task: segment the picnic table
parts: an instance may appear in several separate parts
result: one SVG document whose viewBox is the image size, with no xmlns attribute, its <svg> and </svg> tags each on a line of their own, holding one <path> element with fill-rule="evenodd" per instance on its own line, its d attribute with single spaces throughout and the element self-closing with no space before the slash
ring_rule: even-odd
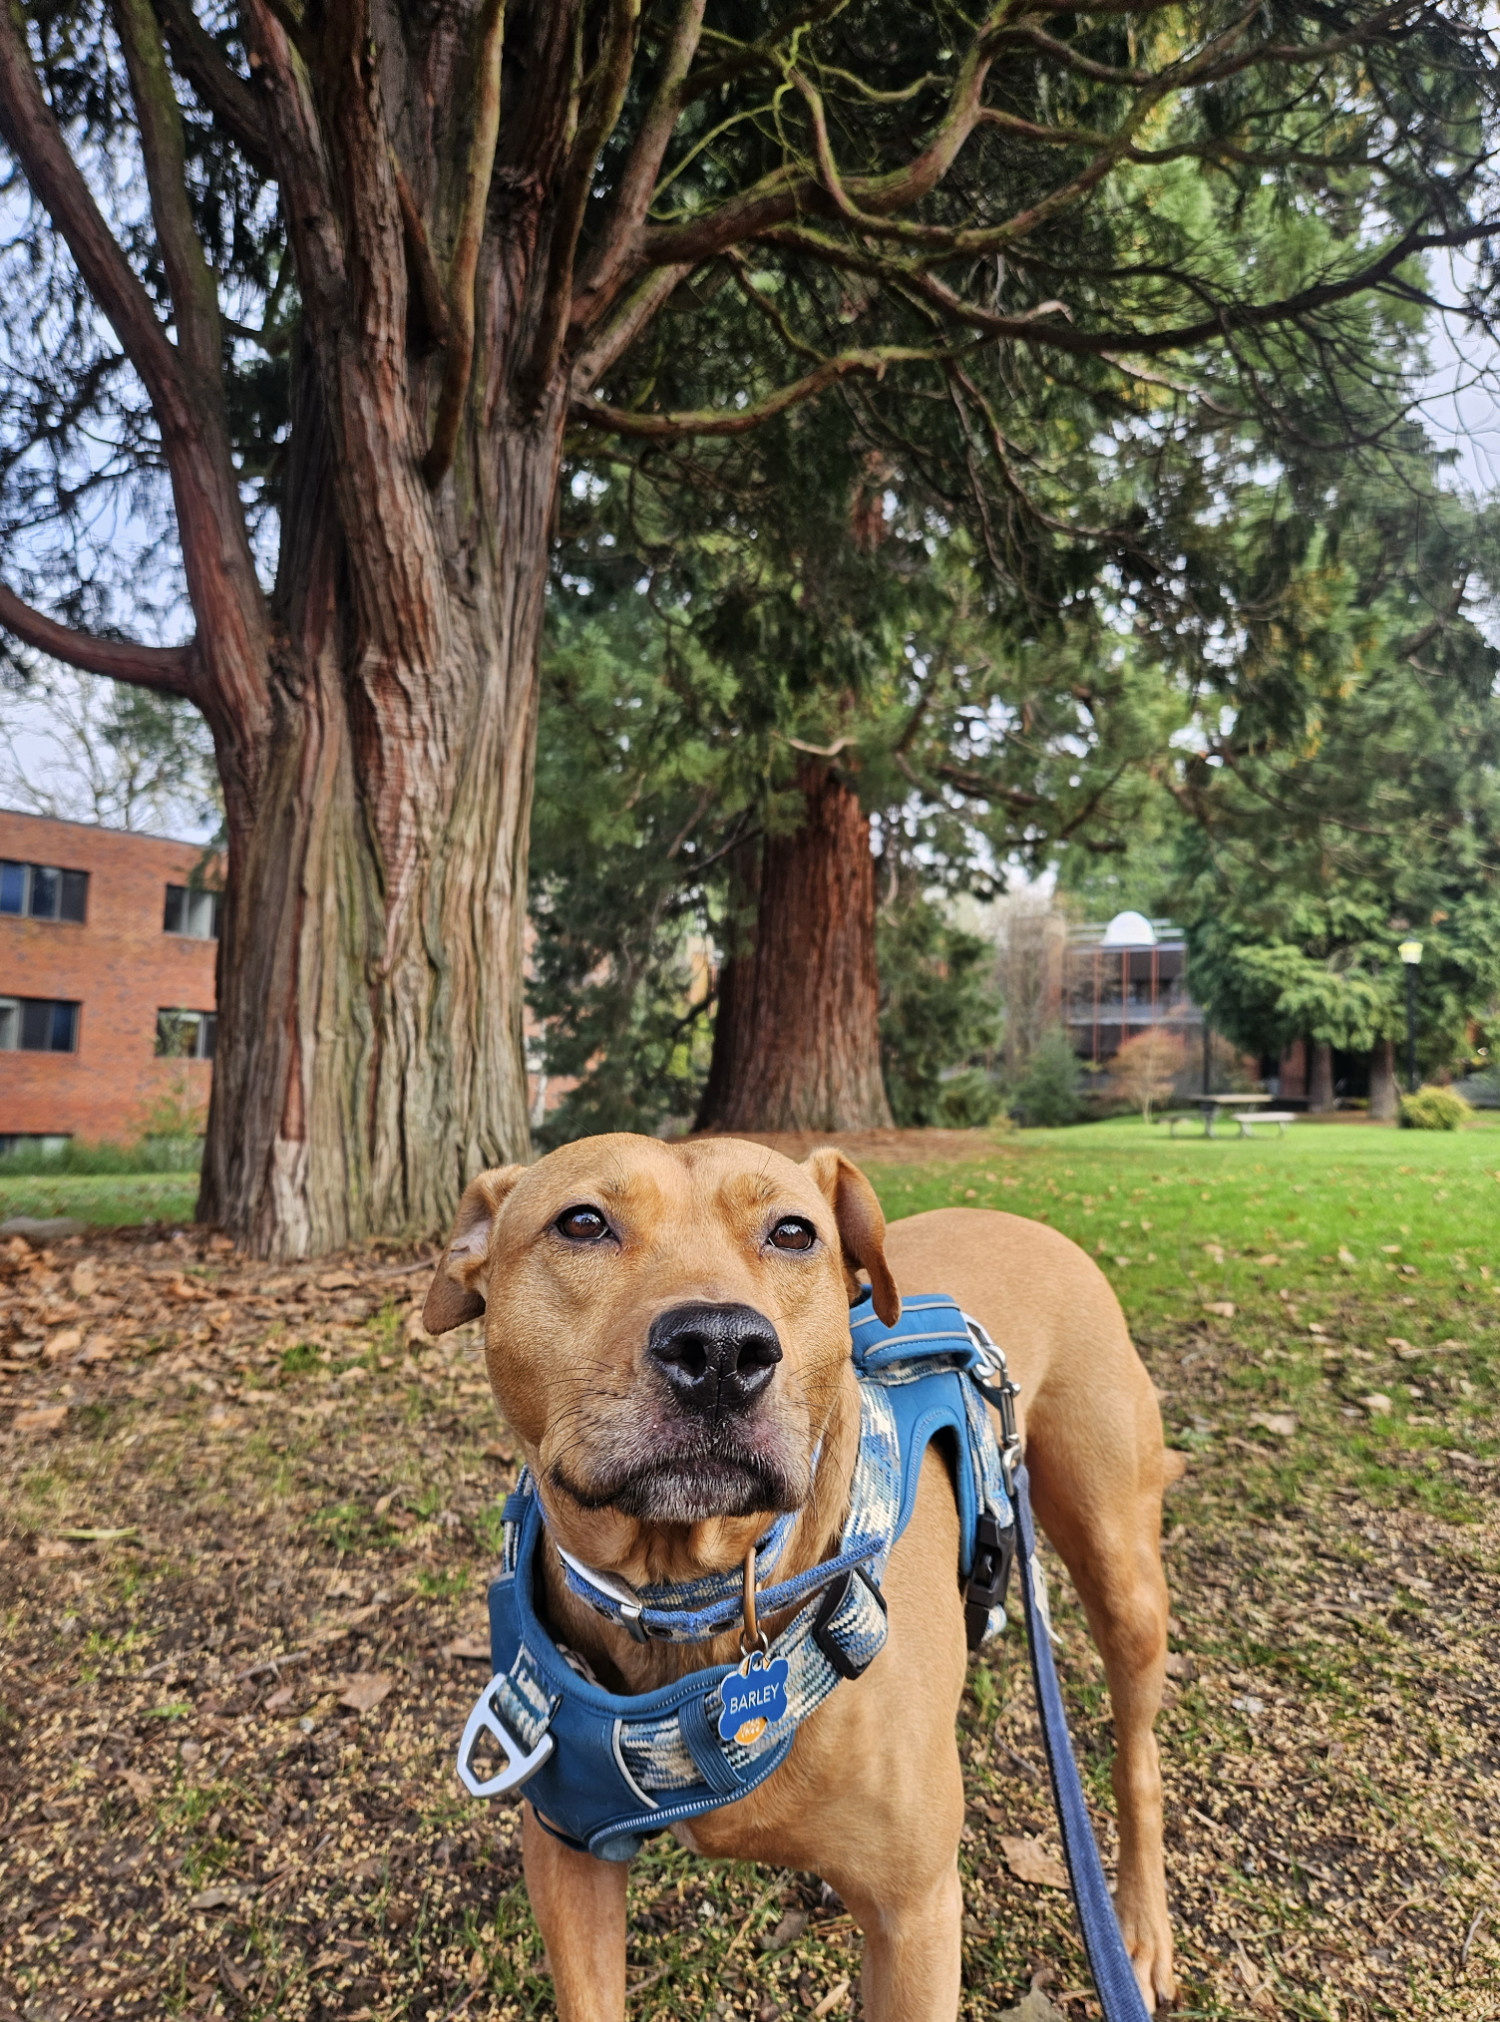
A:
<svg viewBox="0 0 1500 2022">
<path fill-rule="evenodd" d="M 1237 1125 L 1242 1138 L 1253 1136 L 1255 1123 L 1277 1124 L 1279 1135 L 1284 1135 L 1287 1124 L 1295 1119 L 1295 1112 L 1268 1109 L 1273 1097 L 1263 1091 L 1201 1095 L 1194 1099 L 1195 1106 L 1168 1113 L 1169 1135 L 1175 1138 L 1179 1124 L 1201 1116 L 1204 1136 L 1211 1138 L 1215 1135 L 1215 1123 L 1226 1116 Z"/>
</svg>

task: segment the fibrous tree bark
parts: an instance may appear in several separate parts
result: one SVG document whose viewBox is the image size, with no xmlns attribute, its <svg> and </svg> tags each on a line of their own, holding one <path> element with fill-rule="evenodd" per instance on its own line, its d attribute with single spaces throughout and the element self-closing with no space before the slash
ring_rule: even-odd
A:
<svg viewBox="0 0 1500 2022">
<path fill-rule="evenodd" d="M 1396 1074 L 1394 1042 L 1388 1038 L 1377 1042 L 1370 1055 L 1370 1116 L 1377 1121 L 1389 1122 L 1395 1120 L 1398 1109 L 1398 1090 Z"/>
<path fill-rule="evenodd" d="M 892 1120 L 881 1074 L 878 1019 L 879 988 L 875 948 L 875 885 L 869 823 L 852 782 L 826 762 L 805 763 L 798 776 L 805 814 L 797 828 L 765 838 L 760 868 L 753 947 L 730 957 L 728 992 L 723 978 L 710 1075 L 699 1123 L 702 1129 L 828 1131 L 890 1126 Z"/>
<path fill-rule="evenodd" d="M 194 701 L 212 727 L 229 834 L 218 1053 L 200 1211 L 270 1256 L 448 1220 L 467 1174 L 528 1148 L 521 1035 L 523 915 L 539 638 L 565 428 L 646 448 L 746 431 L 833 386 L 924 372 L 927 414 L 953 414 L 965 472 L 989 460 L 997 492 L 1021 495 L 998 413 L 973 374 L 981 349 L 1086 359 L 1113 401 L 1143 378 L 1128 362 L 1318 322 L 1431 248 L 1466 243 L 1493 230 L 1482 155 L 1464 155 L 1488 56 L 1459 95 L 1397 121 L 1370 97 L 1372 224 L 1310 284 L 1301 273 L 1241 303 L 1239 280 L 1207 281 L 1195 259 L 1153 270 L 1148 298 L 1108 296 L 1111 259 L 1095 262 L 1087 300 L 1063 305 L 1051 252 L 1012 304 L 992 276 L 1120 178 L 1195 156 L 1261 183 L 1260 125 L 1280 119 L 1288 72 L 1391 76 L 1432 7 L 1371 5 L 1345 31 L 1226 9 L 1165 42 L 1144 71 L 1101 10 L 1102 57 L 1043 30 L 1007 0 L 958 37 L 932 9 L 896 6 L 870 82 L 866 24 L 843 8 L 714 7 L 700 0 L 246 0 L 198 17 L 190 0 L 0 4 L 0 140 L 60 247 L 73 348 L 37 364 L 36 431 L 104 425 L 117 364 L 144 390 L 154 436 L 130 419 L 115 446 L 126 475 L 166 474 L 194 635 L 171 648 L 96 636 L 36 609 L 40 575 L 7 548 L 0 626 L 24 648 Z M 780 348 L 782 383 L 725 384 L 706 407 L 656 411 L 650 362 L 627 374 L 659 315 L 729 269 Z M 247 512 L 242 347 L 258 343 L 287 364 L 291 420 L 258 445 L 281 472 L 275 584 L 262 582 Z M 782 855 L 771 870 L 808 921 L 834 923 L 836 888 Z M 1381 208 L 1379 177 L 1411 126 L 1413 158 L 1446 164 Z M 786 1087 L 861 1086 L 879 1111 L 877 1064 L 829 1059 Z M 0 458 L 4 525 L 29 529 L 16 473 L 32 471 L 23 441 Z M 1246 108 L 1234 133 L 1193 108 L 1231 79 Z M 1164 154 L 1139 146 L 1175 103 L 1187 123 Z M 868 994 L 864 957 L 850 942 L 838 973 Z M 857 818 L 828 785 L 818 790 L 851 835 Z M 115 156 L 143 176 L 122 207 Z M 1054 112 L 1057 83 L 1097 104 Z M 240 260 L 246 235 L 275 259 Z M 965 189 L 944 190 L 961 155 Z"/>
<path fill-rule="evenodd" d="M 1331 1112 L 1335 1107 L 1333 1075 L 1332 1047 L 1329 1043 L 1309 1040 L 1307 1044 L 1308 1074 L 1308 1108 L 1311 1113 Z"/>
</svg>

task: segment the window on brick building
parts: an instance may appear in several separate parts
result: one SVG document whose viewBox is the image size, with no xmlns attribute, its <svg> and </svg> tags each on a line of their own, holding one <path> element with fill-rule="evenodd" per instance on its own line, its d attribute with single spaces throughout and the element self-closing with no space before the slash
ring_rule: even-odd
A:
<svg viewBox="0 0 1500 2022">
<path fill-rule="evenodd" d="M 0 914 L 79 924 L 86 922 L 88 873 L 8 860 L 0 860 Z"/>
<path fill-rule="evenodd" d="M 75 1002 L 0 996 L 0 1050 L 16 1050 L 71 1053 L 76 1050 L 79 1005 Z"/>
<path fill-rule="evenodd" d="M 163 931 L 192 938 L 217 939 L 219 934 L 220 895 L 216 893 L 191 887 L 167 884 Z"/>
<path fill-rule="evenodd" d="M 178 1009 L 161 1009 L 158 1013 L 155 1051 L 158 1057 L 188 1058 L 210 1060 L 215 1057 L 217 1018 L 215 1013 Z"/>
</svg>

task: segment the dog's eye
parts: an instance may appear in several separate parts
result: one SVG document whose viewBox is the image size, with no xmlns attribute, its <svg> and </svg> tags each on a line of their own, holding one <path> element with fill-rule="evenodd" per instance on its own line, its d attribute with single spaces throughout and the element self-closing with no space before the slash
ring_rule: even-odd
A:
<svg viewBox="0 0 1500 2022">
<path fill-rule="evenodd" d="M 771 1231 L 769 1240 L 774 1247 L 786 1251 L 806 1251 L 812 1248 L 816 1240 L 816 1233 L 810 1222 L 797 1218 L 786 1218 L 776 1224 Z"/>
<path fill-rule="evenodd" d="M 603 1214 L 591 1205 L 572 1206 L 557 1217 L 554 1226 L 568 1240 L 581 1243 L 597 1242 L 610 1233 L 609 1225 Z"/>
</svg>

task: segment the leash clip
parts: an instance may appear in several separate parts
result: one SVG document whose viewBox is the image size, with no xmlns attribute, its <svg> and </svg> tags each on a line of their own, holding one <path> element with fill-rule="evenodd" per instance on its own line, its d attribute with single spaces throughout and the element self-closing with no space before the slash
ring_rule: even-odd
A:
<svg viewBox="0 0 1500 2022">
<path fill-rule="evenodd" d="M 1021 1387 L 1010 1376 L 1004 1352 L 977 1320 L 965 1313 L 964 1319 L 976 1349 L 983 1376 L 975 1375 L 974 1379 L 981 1392 L 997 1409 L 1001 1425 L 1000 1467 L 1005 1488 L 1011 1503 L 1015 1503 L 1015 1474 L 1022 1452 L 1014 1403 Z"/>
<path fill-rule="evenodd" d="M 457 1763 L 459 1778 L 471 1794 L 482 1799 L 502 1795 L 524 1784 L 551 1756 L 554 1746 L 552 1734 L 545 1731 L 529 1753 L 503 1721 L 494 1687 L 501 1681 L 493 1676 L 471 1711 L 460 1742 Z M 477 1777 L 472 1766 L 474 1750 L 486 1734 L 498 1744 L 506 1758 L 505 1767 L 488 1780 Z"/>
</svg>

